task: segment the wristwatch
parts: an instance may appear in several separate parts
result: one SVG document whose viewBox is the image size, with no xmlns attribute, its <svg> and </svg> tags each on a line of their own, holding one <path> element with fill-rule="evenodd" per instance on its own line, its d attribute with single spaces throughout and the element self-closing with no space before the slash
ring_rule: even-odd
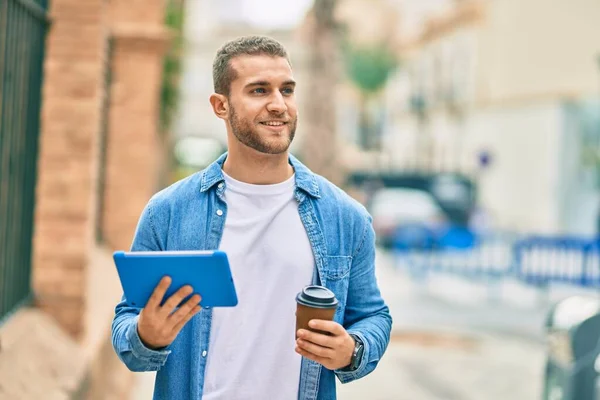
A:
<svg viewBox="0 0 600 400">
<path fill-rule="evenodd" d="M 362 341 L 358 336 L 354 334 L 349 335 L 354 339 L 355 343 L 355 347 L 352 356 L 351 361 L 349 365 L 342 370 L 344 371 L 353 371 L 357 370 L 361 362 L 364 350 L 364 345 Z"/>
</svg>

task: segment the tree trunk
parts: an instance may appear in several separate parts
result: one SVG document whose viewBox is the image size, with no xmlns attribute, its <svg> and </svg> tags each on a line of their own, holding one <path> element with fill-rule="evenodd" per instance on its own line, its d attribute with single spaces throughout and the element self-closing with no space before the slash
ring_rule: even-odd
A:
<svg viewBox="0 0 600 400">
<path fill-rule="evenodd" d="M 363 150 L 373 150 L 372 129 L 370 118 L 369 111 L 369 104 L 367 95 L 363 94 L 360 99 L 359 104 L 359 130 L 360 140 L 359 142 Z"/>
<path fill-rule="evenodd" d="M 309 80 L 307 88 L 310 98 L 304 106 L 304 120 L 306 136 L 303 142 L 302 157 L 307 166 L 317 173 L 339 185 L 343 182 L 343 176 L 339 162 L 339 149 L 336 145 L 337 136 L 336 127 L 336 88 L 339 74 L 337 64 L 338 57 L 337 34 L 337 28 L 334 18 L 335 0 L 315 0 L 313 10 L 314 20 L 309 29 L 307 45 L 310 50 L 309 57 Z"/>
</svg>

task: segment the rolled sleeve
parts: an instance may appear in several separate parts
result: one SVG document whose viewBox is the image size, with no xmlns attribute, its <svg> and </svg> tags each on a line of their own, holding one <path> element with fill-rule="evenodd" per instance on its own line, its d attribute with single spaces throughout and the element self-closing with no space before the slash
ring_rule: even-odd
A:
<svg viewBox="0 0 600 400">
<path fill-rule="evenodd" d="M 347 333 L 355 335 L 362 341 L 363 345 L 363 353 L 357 369 L 352 371 L 348 371 L 343 369 L 338 369 L 334 371 L 341 383 L 348 383 L 357 379 L 358 379 L 366 374 L 365 370 L 368 364 L 367 359 L 368 361 L 369 344 L 364 335 L 359 332 L 350 330 Z"/>
<path fill-rule="evenodd" d="M 127 303 L 124 294 L 121 301 L 116 307 L 111 330 L 113 346 L 118 356 L 131 371 L 139 372 L 146 371 L 157 371 L 165 364 L 170 351 L 166 349 L 154 350 L 148 348 L 142 343 L 137 330 L 140 309 L 131 307 Z M 152 205 L 152 199 L 145 208 L 141 215 L 130 251 L 160 251 L 162 247 L 153 226 Z"/>
<path fill-rule="evenodd" d="M 128 338 L 133 356 L 140 361 L 148 363 L 158 367 L 160 367 L 165 364 L 169 354 L 172 352 L 166 348 L 158 350 L 150 349 L 144 345 L 139 336 L 137 328 L 137 322 L 138 318 L 136 318 L 129 331 Z"/>
</svg>

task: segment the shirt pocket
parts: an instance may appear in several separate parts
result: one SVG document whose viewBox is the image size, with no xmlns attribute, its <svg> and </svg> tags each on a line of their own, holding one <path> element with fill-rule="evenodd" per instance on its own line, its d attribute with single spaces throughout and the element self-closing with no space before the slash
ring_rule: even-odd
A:
<svg viewBox="0 0 600 400">
<path fill-rule="evenodd" d="M 348 256 L 324 256 L 324 263 L 323 270 L 322 272 L 326 281 L 332 281 L 347 278 L 350 272 L 350 268 L 352 263 L 352 257 Z"/>
<path fill-rule="evenodd" d="M 338 306 L 334 318 L 336 322 L 342 323 L 345 310 L 345 306 L 347 298 L 349 283 L 350 271 L 352 263 L 352 258 L 349 256 L 324 256 L 324 265 L 321 279 L 326 287 L 334 293 L 338 302 Z"/>
</svg>

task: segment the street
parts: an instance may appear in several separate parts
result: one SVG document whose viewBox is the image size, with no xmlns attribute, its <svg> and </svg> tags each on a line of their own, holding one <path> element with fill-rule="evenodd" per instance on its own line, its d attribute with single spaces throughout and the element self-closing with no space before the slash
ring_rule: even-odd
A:
<svg viewBox="0 0 600 400">
<path fill-rule="evenodd" d="M 345 385 L 339 385 L 338 398 L 342 400 L 357 400 L 362 399 L 385 400 L 499 400 L 509 399 L 522 400 L 539 399 L 541 395 L 543 363 L 543 350 L 541 346 L 493 336 L 445 337 L 441 336 L 420 341 L 417 337 L 407 338 L 406 343 L 399 339 L 393 342 L 374 373 L 358 381 Z"/>
<path fill-rule="evenodd" d="M 539 302 L 539 295 L 515 284 L 505 284 L 500 295 L 493 293 L 491 298 L 490 291 L 499 290 L 478 283 L 445 276 L 432 276 L 427 282 L 415 283 L 401 270 L 395 270 L 393 258 L 389 253 L 379 252 L 377 257 L 378 279 L 384 297 L 390 306 L 394 322 L 391 344 L 377 369 L 370 375 L 358 381 L 345 385 L 338 384 L 338 397 L 342 400 L 372 399 L 377 400 L 488 400 L 502 399 L 529 400 L 541 398 L 544 362 L 543 326 L 547 305 Z"/>
</svg>

